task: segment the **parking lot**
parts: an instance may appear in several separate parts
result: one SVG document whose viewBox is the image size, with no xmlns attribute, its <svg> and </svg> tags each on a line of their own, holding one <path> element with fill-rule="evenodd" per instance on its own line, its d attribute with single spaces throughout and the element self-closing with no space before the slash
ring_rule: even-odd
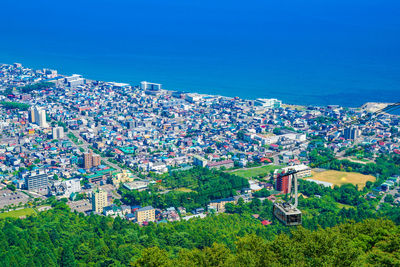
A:
<svg viewBox="0 0 400 267">
<path fill-rule="evenodd" d="M 25 194 L 21 192 L 16 191 L 14 192 L 10 190 L 6 189 L 0 191 L 0 208 L 4 208 L 4 207 L 12 204 L 17 205 L 21 204 L 20 203 L 24 204 L 28 202 L 29 201 L 29 197 Z"/>
</svg>

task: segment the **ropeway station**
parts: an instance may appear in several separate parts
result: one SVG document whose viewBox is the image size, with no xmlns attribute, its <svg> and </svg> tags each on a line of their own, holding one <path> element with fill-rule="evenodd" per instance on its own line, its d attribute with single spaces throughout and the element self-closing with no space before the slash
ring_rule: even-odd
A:
<svg viewBox="0 0 400 267">
<path fill-rule="evenodd" d="M 274 203 L 273 210 L 274 216 L 287 226 L 301 225 L 302 221 L 302 215 L 301 211 L 297 208 L 298 204 L 298 190 L 297 175 L 297 171 L 294 170 L 280 175 L 288 176 L 291 175 L 292 177 L 290 186 L 294 186 L 294 197 L 291 193 L 289 202 L 279 201 Z M 294 200 L 294 204 L 290 203 Z"/>
</svg>

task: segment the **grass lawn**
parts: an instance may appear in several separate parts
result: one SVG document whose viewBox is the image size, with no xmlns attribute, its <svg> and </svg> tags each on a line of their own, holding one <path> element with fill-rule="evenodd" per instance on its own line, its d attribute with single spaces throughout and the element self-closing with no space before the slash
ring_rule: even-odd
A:
<svg viewBox="0 0 400 267">
<path fill-rule="evenodd" d="M 269 174 L 271 170 L 282 168 L 282 166 L 270 165 L 265 165 L 267 166 L 263 166 L 246 169 L 239 169 L 232 172 L 231 173 L 239 176 L 245 178 L 252 178 L 258 176 L 265 176 Z"/>
<path fill-rule="evenodd" d="M 369 181 L 373 182 L 377 179 L 373 176 L 371 175 L 364 175 L 359 173 L 353 172 L 344 172 L 332 170 L 326 170 L 328 171 L 316 172 L 312 171 L 312 177 L 309 178 L 311 179 L 332 183 L 333 185 L 337 185 L 339 186 L 345 184 L 352 183 L 350 184 L 358 185 L 359 190 L 363 189 L 367 181 Z"/>
<path fill-rule="evenodd" d="M 2 213 L 0 213 L 0 219 L 2 218 L 11 217 L 18 218 L 22 216 L 27 216 L 32 214 L 35 213 L 34 209 L 32 208 L 24 208 L 26 209 L 22 209 L 8 212 Z"/>
<path fill-rule="evenodd" d="M 176 191 L 188 193 L 193 191 L 193 190 L 183 187 L 179 188 L 178 188 L 173 191 Z"/>
<path fill-rule="evenodd" d="M 339 203 L 337 203 L 338 208 L 343 209 L 341 208 L 350 209 L 348 208 L 353 208 L 353 206 L 345 204 Z"/>
<path fill-rule="evenodd" d="M 364 158 L 360 159 L 359 159 L 355 157 L 349 159 L 355 161 L 359 161 L 367 163 L 373 162 L 371 160 L 365 159 Z"/>
</svg>

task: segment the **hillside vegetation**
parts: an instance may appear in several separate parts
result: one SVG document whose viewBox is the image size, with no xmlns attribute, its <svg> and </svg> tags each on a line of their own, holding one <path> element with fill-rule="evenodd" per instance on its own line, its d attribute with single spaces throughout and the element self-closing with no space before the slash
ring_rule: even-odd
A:
<svg viewBox="0 0 400 267">
<path fill-rule="evenodd" d="M 111 266 L 240 266 L 343 266 L 362 265 L 395 266 L 400 264 L 400 227 L 389 220 L 379 219 L 368 219 L 360 223 L 349 222 L 329 228 L 312 231 L 301 227 L 290 230 L 277 224 L 266 227 L 261 225 L 257 220 L 251 220 L 247 217 L 236 214 L 230 215 L 217 215 L 195 220 L 142 227 L 124 220 L 94 215 L 85 217 L 81 214 L 70 213 L 64 204 L 58 203 L 54 209 L 23 220 L 14 218 L 0 219 L 0 266 Z"/>
</svg>

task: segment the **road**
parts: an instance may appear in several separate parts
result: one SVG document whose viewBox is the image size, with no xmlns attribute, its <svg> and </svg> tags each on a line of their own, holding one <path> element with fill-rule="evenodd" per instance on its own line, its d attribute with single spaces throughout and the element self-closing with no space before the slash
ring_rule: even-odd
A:
<svg viewBox="0 0 400 267">
<path fill-rule="evenodd" d="M 87 151 L 91 148 L 88 148 L 92 145 L 89 143 L 84 139 L 80 136 L 80 132 L 77 130 L 69 130 L 69 132 L 75 135 L 82 143 L 83 144 L 78 145 L 76 144 L 67 136 L 71 141 L 74 145 L 76 147 L 85 149 L 85 151 Z M 109 161 L 107 158 L 103 157 L 100 155 L 102 161 L 106 164 L 119 171 L 123 170 L 122 169 L 122 168 L 115 164 Z"/>
</svg>

